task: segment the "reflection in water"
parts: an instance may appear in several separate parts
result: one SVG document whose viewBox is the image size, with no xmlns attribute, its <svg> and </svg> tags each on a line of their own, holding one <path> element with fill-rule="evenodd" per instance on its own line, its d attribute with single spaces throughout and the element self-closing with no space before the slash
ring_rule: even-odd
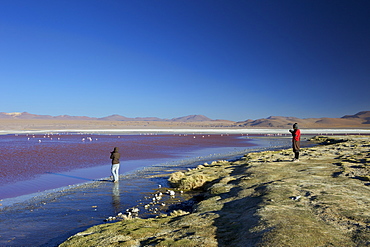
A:
<svg viewBox="0 0 370 247">
<path fill-rule="evenodd" d="M 120 197 L 119 182 L 115 182 L 117 183 L 113 183 L 112 196 L 112 205 L 114 209 L 116 215 L 120 210 Z"/>
</svg>

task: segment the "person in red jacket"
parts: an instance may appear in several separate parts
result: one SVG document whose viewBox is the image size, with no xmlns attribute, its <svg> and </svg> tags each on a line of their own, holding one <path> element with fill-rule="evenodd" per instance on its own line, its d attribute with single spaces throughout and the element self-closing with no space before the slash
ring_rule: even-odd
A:
<svg viewBox="0 0 370 247">
<path fill-rule="evenodd" d="M 297 123 L 293 124 L 293 130 L 289 130 L 292 134 L 292 143 L 293 151 L 295 156 L 294 157 L 293 162 L 295 162 L 299 161 L 300 143 L 300 139 L 301 133 Z"/>
</svg>

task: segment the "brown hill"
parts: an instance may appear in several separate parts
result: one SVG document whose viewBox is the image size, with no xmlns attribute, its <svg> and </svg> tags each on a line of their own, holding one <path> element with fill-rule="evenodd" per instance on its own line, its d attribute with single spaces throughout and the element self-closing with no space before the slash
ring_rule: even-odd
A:
<svg viewBox="0 0 370 247">
<path fill-rule="evenodd" d="M 202 115 L 192 115 L 181 117 L 170 119 L 163 119 L 155 117 L 142 117 L 130 118 L 116 114 L 112 115 L 106 117 L 98 118 L 84 116 L 80 116 L 58 115 L 60 116 L 40 115 L 32 114 L 25 112 L 18 112 L 8 113 L 0 112 L 0 119 L 44 119 L 67 120 L 100 120 L 105 121 L 103 120 L 112 121 L 163 121 L 184 122 L 188 122 L 211 121 L 216 121 Z"/>
<path fill-rule="evenodd" d="M 298 123 L 302 128 L 355 128 L 370 128 L 370 111 L 363 111 L 353 115 L 347 115 L 340 118 L 309 118 L 303 119 L 292 117 L 272 116 L 267 118 L 254 120 L 249 120 L 238 122 L 233 125 L 236 127 L 241 127 L 248 128 L 252 127 L 257 128 L 257 127 L 264 128 L 290 128 L 294 123 Z"/>
<path fill-rule="evenodd" d="M 213 120 L 203 115 L 192 115 L 170 119 L 162 119 L 154 117 L 149 117 L 139 118 L 141 117 L 131 118 L 125 117 L 117 114 L 101 118 L 96 118 L 84 116 L 74 116 L 64 115 L 56 116 L 31 114 L 26 112 L 21 112 L 8 113 L 0 112 L 0 120 L 5 121 L 3 128 L 14 125 L 8 121 L 23 121 L 22 126 L 25 124 L 33 128 L 40 125 L 55 126 L 57 125 L 70 126 L 72 121 L 74 121 L 73 125 L 80 126 L 88 124 L 88 126 L 119 126 L 128 128 L 147 127 L 162 127 L 179 128 L 183 127 L 200 128 L 231 128 L 291 128 L 294 123 L 298 123 L 301 128 L 370 128 L 370 111 L 363 111 L 352 115 L 346 115 L 340 118 L 305 118 L 303 119 L 294 117 L 272 116 L 265 118 L 254 120 L 249 119 L 245 121 L 237 122 L 226 120 Z M 29 121 L 38 121 L 36 124 Z M 108 122 L 115 122 L 114 124 Z"/>
<path fill-rule="evenodd" d="M 31 114 L 27 112 L 18 112 L 8 113 L 0 112 L 0 119 L 41 119 L 39 120 L 46 119 L 65 120 L 95 120 L 96 118 L 87 117 L 85 116 L 77 116 L 61 115 L 57 116 L 43 115 Z"/>
<path fill-rule="evenodd" d="M 116 114 L 114 115 L 109 116 L 101 118 L 97 119 L 99 120 L 120 121 L 162 121 L 181 122 L 191 122 L 210 121 L 215 121 L 203 115 L 192 115 L 181 117 L 170 119 L 163 119 L 155 117 L 142 117 L 130 118 L 122 116 Z"/>
<path fill-rule="evenodd" d="M 190 122 L 207 121 L 211 121 L 213 120 L 203 115 L 190 115 L 188 116 L 187 116 L 176 118 L 171 119 L 170 121 L 179 122 Z"/>
<path fill-rule="evenodd" d="M 118 121 L 164 121 L 166 120 L 154 117 L 142 117 L 130 118 L 115 114 L 113 115 L 101 118 L 98 118 L 98 120 Z"/>
<path fill-rule="evenodd" d="M 8 113 L 0 112 L 0 118 L 3 119 L 52 119 L 53 117 L 49 115 L 40 115 L 32 114 L 25 112 L 21 112 L 23 113 L 18 112 Z"/>
<path fill-rule="evenodd" d="M 370 111 L 364 111 L 360 112 L 354 115 L 347 115 L 342 117 L 342 118 L 347 119 L 358 120 L 362 121 L 362 124 L 370 124 Z"/>
<path fill-rule="evenodd" d="M 53 119 L 60 120 L 96 120 L 96 118 L 89 117 L 85 116 L 74 116 L 64 115 L 60 115 L 58 116 L 52 117 Z"/>
<path fill-rule="evenodd" d="M 108 117 L 99 118 L 98 120 L 116 121 L 128 121 L 131 119 L 120 115 L 114 114 L 115 115 L 106 116 Z"/>
</svg>

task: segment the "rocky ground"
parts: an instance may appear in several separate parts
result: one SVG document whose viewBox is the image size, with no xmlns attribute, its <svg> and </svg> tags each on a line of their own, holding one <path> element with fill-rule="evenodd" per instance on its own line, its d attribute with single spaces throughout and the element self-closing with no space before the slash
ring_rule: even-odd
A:
<svg viewBox="0 0 370 247">
<path fill-rule="evenodd" d="M 319 137 L 315 139 L 323 145 L 302 149 L 300 162 L 292 162 L 292 150 L 267 151 L 247 154 L 242 159 L 232 162 L 220 161 L 202 165 L 193 170 L 173 173 L 169 180 L 176 187 L 175 192 L 185 191 L 198 192 L 196 196 L 181 204 L 183 208 L 159 215 L 155 218 L 143 219 L 125 215 L 125 219 L 118 222 L 95 226 L 70 238 L 59 246 L 268 246 L 370 246 L 370 136 L 347 136 L 338 138 Z M 164 193 L 169 189 L 162 188 Z"/>
</svg>

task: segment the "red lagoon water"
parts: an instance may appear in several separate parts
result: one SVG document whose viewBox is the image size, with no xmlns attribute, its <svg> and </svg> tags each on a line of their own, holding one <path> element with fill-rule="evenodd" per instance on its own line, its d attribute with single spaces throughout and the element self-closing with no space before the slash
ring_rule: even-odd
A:
<svg viewBox="0 0 370 247">
<path fill-rule="evenodd" d="M 189 153 L 204 149 L 209 150 L 228 147 L 246 147 L 255 146 L 249 140 L 238 135 L 165 135 L 105 135 L 69 134 L 31 135 L 8 135 L 0 136 L 0 191 L 0 199 L 61 187 L 74 182 L 78 183 L 85 182 L 83 178 L 95 179 L 109 176 L 110 154 L 114 147 L 119 147 L 121 155 L 121 173 L 136 169 L 135 161 L 155 160 L 168 161 L 183 157 L 185 153 Z M 40 180 L 50 180 L 50 177 L 44 178 L 48 174 L 56 174 L 61 176 L 54 176 L 47 186 L 42 186 Z M 39 180 L 34 183 L 25 183 L 25 181 L 35 180 Z M 100 167 L 107 167 L 104 174 Z M 80 173 L 69 173 L 72 171 L 80 171 Z M 76 179 L 71 182 L 72 178 Z"/>
</svg>

